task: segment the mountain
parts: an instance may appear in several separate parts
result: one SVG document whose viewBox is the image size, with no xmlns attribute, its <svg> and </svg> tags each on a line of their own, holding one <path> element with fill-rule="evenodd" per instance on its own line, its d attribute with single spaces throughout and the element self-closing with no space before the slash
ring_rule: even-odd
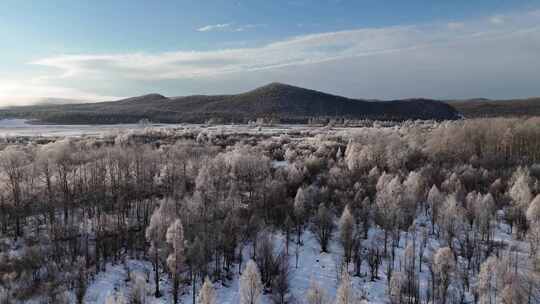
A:
<svg viewBox="0 0 540 304">
<path fill-rule="evenodd" d="M 223 122 L 243 122 L 260 118 L 278 118 L 283 122 L 297 123 L 304 122 L 313 117 L 326 118 L 378 119 L 385 120 L 430 119 L 442 120 L 459 118 L 459 113 L 451 106 L 440 101 L 425 99 L 415 99 L 384 101 L 372 101 L 353 99 L 279 83 L 273 83 L 248 92 L 234 95 L 199 95 L 179 97 L 168 97 L 158 94 L 152 94 L 115 101 L 95 103 L 55 105 L 41 105 L 22 107 L 12 107 L 0 111 L 0 117 L 16 117 L 33 119 L 53 123 L 115 123 L 136 122 L 144 118 L 157 122 L 187 122 L 200 123 L 213 118 Z"/>
<path fill-rule="evenodd" d="M 500 100 L 480 99 L 463 100 L 451 101 L 446 102 L 455 108 L 467 118 L 484 117 L 512 117 L 535 116 L 540 116 L 540 97 L 534 97 L 536 98 Z"/>
</svg>

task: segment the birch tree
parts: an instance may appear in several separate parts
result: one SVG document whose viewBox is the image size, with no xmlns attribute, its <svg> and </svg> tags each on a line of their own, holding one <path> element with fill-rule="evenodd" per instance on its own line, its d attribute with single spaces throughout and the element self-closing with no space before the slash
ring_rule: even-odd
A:
<svg viewBox="0 0 540 304">
<path fill-rule="evenodd" d="M 246 267 L 240 278 L 239 288 L 240 296 L 240 304 L 259 304 L 262 293 L 263 287 L 260 274 L 256 264 L 253 260 L 249 260 L 246 265 Z"/>
</svg>

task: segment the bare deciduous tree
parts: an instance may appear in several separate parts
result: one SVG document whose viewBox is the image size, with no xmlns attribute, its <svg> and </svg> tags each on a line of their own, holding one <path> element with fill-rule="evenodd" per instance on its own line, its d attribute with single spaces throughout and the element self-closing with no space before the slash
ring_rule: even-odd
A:
<svg viewBox="0 0 540 304">
<path fill-rule="evenodd" d="M 313 221 L 312 226 L 312 230 L 321 248 L 321 252 L 328 252 L 328 245 L 331 238 L 334 227 L 334 223 L 332 214 L 326 207 L 322 202 L 319 206 L 317 213 Z"/>
</svg>

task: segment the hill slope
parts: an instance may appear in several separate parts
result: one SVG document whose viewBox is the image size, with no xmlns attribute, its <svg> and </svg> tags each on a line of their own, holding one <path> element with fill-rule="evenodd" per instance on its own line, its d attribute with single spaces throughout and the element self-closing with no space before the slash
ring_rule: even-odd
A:
<svg viewBox="0 0 540 304">
<path fill-rule="evenodd" d="M 385 101 L 369 101 L 352 99 L 279 83 L 273 83 L 248 92 L 234 95 L 215 95 L 211 96 L 201 95 L 168 98 L 158 94 L 152 94 L 116 101 L 87 104 L 45 105 L 9 108 L 0 111 L 0 117 L 17 117 L 30 118 L 53 123 L 110 123 L 133 122 L 146 118 L 156 122 L 188 122 L 201 123 L 213 117 L 225 122 L 244 122 L 262 117 L 276 117 L 285 122 L 304 122 L 313 117 L 338 117 L 360 119 L 364 118 L 371 119 L 399 120 L 414 119 L 457 119 L 460 115 L 454 108 L 445 103 L 434 100 L 416 99 Z"/>
<path fill-rule="evenodd" d="M 447 102 L 468 118 L 481 117 L 505 117 L 528 116 L 540 116 L 540 97 L 535 98 L 508 100 L 499 100 L 479 99 L 455 101 Z"/>
</svg>

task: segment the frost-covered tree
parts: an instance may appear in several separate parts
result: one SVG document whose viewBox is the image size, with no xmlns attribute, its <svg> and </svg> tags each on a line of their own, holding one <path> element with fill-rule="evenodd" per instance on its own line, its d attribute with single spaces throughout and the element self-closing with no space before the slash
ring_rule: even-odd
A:
<svg viewBox="0 0 540 304">
<path fill-rule="evenodd" d="M 357 237 L 363 237 L 363 239 L 367 239 L 370 226 L 373 220 L 373 214 L 374 216 L 373 207 L 371 201 L 368 196 L 362 198 L 359 190 L 355 197 L 355 203 L 351 209 L 353 216 L 355 220 Z"/>
<path fill-rule="evenodd" d="M 131 280 L 133 283 L 133 285 L 131 293 L 131 304 L 147 304 L 147 283 L 145 277 L 141 274 L 134 274 L 132 271 Z"/>
<path fill-rule="evenodd" d="M 540 261 L 540 223 L 533 223 L 529 229 L 526 236 L 528 241 L 530 245 L 530 255 Z"/>
<path fill-rule="evenodd" d="M 483 240 L 490 241 L 491 233 L 491 222 L 493 215 L 495 212 L 495 205 L 493 197 L 490 192 L 484 195 L 476 191 L 471 191 L 473 192 L 468 193 L 465 200 L 466 202 L 466 206 L 464 210 L 464 215 L 466 218 L 469 226 L 465 229 L 472 228 L 475 224 L 482 236 Z"/>
<path fill-rule="evenodd" d="M 307 290 L 306 295 L 306 300 L 308 304 L 328 304 L 328 299 L 326 291 L 315 281 L 311 280 L 309 289 Z"/>
<path fill-rule="evenodd" d="M 129 304 L 129 302 L 125 295 L 121 293 L 117 292 L 114 292 L 114 294 L 107 296 L 106 300 L 105 298 L 105 304 Z"/>
<path fill-rule="evenodd" d="M 490 192 L 483 196 L 475 210 L 476 215 L 479 228 L 481 233 L 489 240 L 491 236 L 491 223 L 496 208 L 494 199 Z"/>
<path fill-rule="evenodd" d="M 150 222 L 146 229 L 145 233 L 147 241 L 151 244 L 150 247 L 149 252 L 153 262 L 155 285 L 155 296 L 160 298 L 159 283 L 160 265 L 162 264 L 162 260 L 165 259 L 167 250 L 166 241 L 166 237 L 167 231 L 170 226 L 176 219 L 176 208 L 172 200 L 164 199 L 158 208 L 153 213 L 150 219 Z"/>
<path fill-rule="evenodd" d="M 223 247 L 224 266 L 227 271 L 231 268 L 235 258 L 235 252 L 238 245 L 239 240 L 240 228 L 238 216 L 235 212 L 230 212 L 226 217 L 222 227 Z"/>
<path fill-rule="evenodd" d="M 163 174 L 163 183 L 168 194 L 177 197 L 187 190 L 186 188 L 192 178 L 189 171 L 190 156 L 194 151 L 194 147 L 192 143 L 178 142 L 165 151 Z M 145 167 L 143 162 L 141 164 L 141 170 Z"/>
<path fill-rule="evenodd" d="M 529 170 L 520 166 L 514 173 L 511 180 L 511 184 L 508 193 L 514 205 L 524 210 L 526 210 L 528 206 L 532 199 L 532 195 L 530 187 L 531 183 L 531 179 Z"/>
<path fill-rule="evenodd" d="M 298 163 L 292 163 L 294 164 L 289 164 L 286 168 L 286 176 L 288 183 L 292 186 L 297 187 L 301 184 L 304 179 L 305 175 L 305 168 L 300 166 Z"/>
<path fill-rule="evenodd" d="M 417 204 L 424 201 L 426 188 L 425 183 L 423 176 L 419 173 L 415 171 L 411 171 L 403 182 L 404 189 L 407 200 L 410 206 L 414 208 Z"/>
<path fill-rule="evenodd" d="M 530 298 L 527 298 L 525 294 L 520 291 L 519 288 L 518 284 L 515 282 L 510 282 L 508 285 L 504 286 L 500 293 L 500 303 L 506 304 L 521 303 L 532 303 Z"/>
<path fill-rule="evenodd" d="M 347 205 L 344 209 L 342 214 L 339 220 L 339 224 L 340 242 L 343 248 L 344 253 L 345 263 L 348 265 L 351 260 L 354 243 L 354 237 L 355 233 L 354 228 L 354 219 Z"/>
<path fill-rule="evenodd" d="M 452 172 L 448 178 L 441 184 L 441 190 L 445 191 L 446 193 L 450 193 L 455 195 L 458 200 L 463 200 L 466 193 L 463 185 L 460 178 L 456 172 Z"/>
<path fill-rule="evenodd" d="M 250 204 L 255 202 L 257 191 L 261 189 L 261 183 L 269 176 L 271 167 L 269 159 L 265 156 L 253 151 L 246 147 L 241 146 L 236 148 L 232 151 L 226 154 L 226 158 L 231 167 L 231 175 L 238 184 L 241 191 L 247 194 L 246 201 Z"/>
<path fill-rule="evenodd" d="M 34 164 L 37 172 L 38 177 L 42 180 L 45 185 L 45 194 L 47 202 L 49 221 L 50 219 L 51 224 L 55 221 L 54 210 L 55 192 L 53 178 L 53 172 L 54 170 L 53 165 L 53 160 L 51 156 L 50 145 L 44 145 L 37 151 L 36 160 Z"/>
<path fill-rule="evenodd" d="M 217 201 L 224 201 L 229 193 L 230 185 L 230 166 L 227 159 L 227 154 L 221 153 L 205 162 L 204 162 L 199 170 L 198 175 L 195 181 L 196 189 L 199 194 L 201 202 L 200 210 L 203 216 L 214 213 Z"/>
<path fill-rule="evenodd" d="M 15 240 L 22 235 L 21 218 L 22 211 L 25 200 L 25 196 L 29 193 L 25 193 L 23 184 L 28 176 L 29 170 L 28 166 L 31 160 L 30 157 L 26 151 L 20 147 L 15 145 L 10 145 L 0 152 L 0 167 L 7 178 L 6 186 L 11 197 L 11 201 L 14 211 L 13 213 L 15 221 Z"/>
<path fill-rule="evenodd" d="M 283 224 L 283 230 L 285 237 L 285 249 L 286 255 L 289 255 L 289 249 L 291 238 L 291 230 L 292 232 L 294 228 L 294 224 L 289 214 L 288 213 Z"/>
<path fill-rule="evenodd" d="M 375 166 L 371 168 L 368 173 L 368 179 L 375 182 L 376 183 L 379 178 L 381 174 L 380 169 L 376 166 Z"/>
<path fill-rule="evenodd" d="M 531 183 L 531 179 L 529 170 L 520 166 L 514 173 L 511 179 L 509 186 L 508 195 L 511 199 L 513 208 L 510 218 L 510 224 L 512 228 L 514 223 L 517 225 L 518 231 L 524 231 L 526 228 L 526 221 L 525 214 L 532 199 Z"/>
<path fill-rule="evenodd" d="M 540 296 L 540 291 L 538 288 L 540 278 L 537 271 L 534 266 L 534 259 L 527 258 L 510 249 L 509 251 L 501 253 L 499 257 L 490 257 L 482 264 L 478 278 L 478 287 L 479 303 L 483 304 L 500 303 L 536 303 Z"/>
<path fill-rule="evenodd" d="M 276 254 L 275 245 L 274 247 L 275 242 L 273 238 L 273 235 L 266 231 L 263 231 L 259 237 L 257 244 L 256 253 L 256 261 L 261 277 L 262 284 L 266 286 L 270 286 L 276 274 L 275 268 L 277 259 Z"/>
<path fill-rule="evenodd" d="M 536 223 L 540 224 L 540 195 L 539 193 L 533 200 L 530 204 L 527 210 L 526 215 L 527 219 L 529 223 L 534 224 Z"/>
<path fill-rule="evenodd" d="M 166 240 L 168 244 L 173 248 L 167 259 L 167 265 L 169 270 L 173 277 L 173 294 L 174 304 L 178 303 L 180 277 L 184 268 L 185 253 L 184 252 L 184 232 L 182 223 L 180 219 L 176 219 L 167 230 L 166 235 Z"/>
<path fill-rule="evenodd" d="M 451 248 L 453 248 L 453 243 L 456 236 L 458 235 L 459 229 L 463 224 L 464 218 L 464 211 L 460 204 L 457 200 L 454 194 L 447 196 L 440 211 L 439 216 L 438 222 L 443 234 L 443 236 L 447 244 Z"/>
<path fill-rule="evenodd" d="M 360 302 L 360 300 L 353 287 L 350 276 L 347 270 L 345 268 L 342 272 L 339 286 L 337 290 L 336 295 L 335 304 L 356 304 Z"/>
<path fill-rule="evenodd" d="M 321 248 L 321 252 L 328 252 L 328 245 L 331 238 L 334 227 L 334 220 L 332 214 L 324 204 L 325 203 L 321 203 L 315 216 L 313 220 L 312 226 L 312 230 Z"/>
<path fill-rule="evenodd" d="M 531 256 L 537 258 L 539 257 L 540 241 L 540 195 L 537 195 L 531 203 L 527 210 L 526 216 L 529 223 L 529 229 L 527 232 L 527 240 L 529 241 L 530 247 Z"/>
<path fill-rule="evenodd" d="M 189 268 L 189 273 L 191 278 L 192 296 L 192 303 L 196 303 L 196 299 L 197 291 L 196 293 L 197 283 L 198 277 L 204 276 L 206 273 L 207 260 L 205 256 L 205 250 L 203 242 L 199 236 L 196 236 L 194 240 L 188 243 L 188 246 L 186 252 L 186 262 Z"/>
<path fill-rule="evenodd" d="M 409 240 L 402 257 L 401 264 L 401 268 L 399 272 L 404 276 L 403 280 L 401 284 L 402 288 L 402 291 L 410 301 L 415 302 L 420 300 L 419 290 L 420 286 L 420 280 L 417 271 L 418 270 L 417 265 L 417 252 L 422 245 L 418 246 L 418 241 L 415 232 L 413 232 L 412 239 L 413 240 Z M 394 272 L 392 275 L 392 280 L 394 277 Z"/>
<path fill-rule="evenodd" d="M 202 286 L 199 292 L 199 294 L 197 300 L 197 304 L 217 304 L 215 291 L 212 283 L 208 277 L 206 277 Z"/>
<path fill-rule="evenodd" d="M 165 132 L 152 128 L 130 131 L 113 142 L 108 138 L 20 139 L 28 144 L 12 143 L 17 139 L 5 138 L 0 149 L 0 284 L 0 302 L 19 302 L 36 299 L 52 303 L 83 302 L 86 285 L 98 272 L 111 270 L 106 265 L 117 264 L 125 257 L 150 260 L 155 267 L 139 280 L 129 274 L 139 273 L 126 268 L 131 280 L 122 285 L 131 304 L 144 304 L 148 287 L 162 293 L 164 274 L 170 282 L 166 290 L 173 290 L 181 274 L 191 281 L 193 303 L 207 274 L 218 281 L 231 277 L 233 264 L 241 271 L 245 268 L 244 253 L 252 254 L 270 298 L 278 303 L 291 302 L 285 262 L 288 258 L 264 232 L 274 236 L 278 227 L 282 229 L 285 240 L 303 237 L 308 222 L 316 240 L 329 242 L 337 210 L 340 244 L 345 249 L 331 254 L 345 257 L 337 262 L 353 259 L 355 275 L 378 280 L 381 264 L 386 269 L 384 278 L 394 302 L 411 303 L 421 302 L 441 304 L 445 279 L 441 275 L 452 273 L 446 302 L 476 301 L 477 291 L 481 304 L 536 303 L 539 298 L 540 206 L 538 195 L 540 191 L 540 166 L 532 164 L 540 157 L 538 141 L 540 118 L 525 119 L 488 119 L 453 122 L 378 122 L 371 128 L 325 133 L 329 130 L 300 131 L 294 140 L 265 136 L 206 130 L 178 130 Z M 440 245 L 451 247 L 455 264 L 453 273 L 437 268 L 434 258 Z M 500 227 L 494 215 L 505 216 L 518 233 L 493 242 Z M 171 241 L 176 218 L 182 219 L 186 242 Z M 387 233 L 392 253 L 383 255 L 383 231 Z M 178 248 L 185 245 L 185 268 L 179 263 Z M 416 214 L 427 193 L 425 215 Z M 290 162 L 271 165 L 270 160 L 282 160 L 285 153 Z M 356 138 L 343 150 L 343 140 L 352 136 Z M 302 247 L 300 243 L 293 251 L 298 261 Z M 315 292 L 314 303 L 321 304 L 320 292 Z M 303 226 L 295 230 L 298 217 Z M 428 195 L 425 185 L 428 180 L 431 188 Z M 481 265 L 486 258 L 492 266 Z M 194 142 L 198 134 L 202 134 L 199 143 Z M 254 250 L 244 250 L 248 243 Z"/>
<path fill-rule="evenodd" d="M 297 157 L 297 153 L 293 148 L 289 147 L 288 147 L 285 152 L 284 157 L 288 162 L 294 162 L 294 161 Z"/>
<path fill-rule="evenodd" d="M 55 175 L 61 193 L 60 200 L 64 208 L 64 218 L 67 220 L 69 213 L 70 204 L 72 204 L 72 196 L 71 180 L 73 177 L 76 162 L 74 142 L 68 138 L 54 143 L 53 143 L 49 154 L 54 163 Z M 111 148 L 107 156 L 107 162 L 110 164 L 122 158 L 125 158 L 125 153 L 118 153 L 120 149 Z M 111 189 L 115 189 L 112 186 Z"/>
<path fill-rule="evenodd" d="M 406 222 L 404 210 L 407 209 L 404 203 L 405 199 L 405 195 L 403 186 L 398 176 L 392 176 L 384 173 L 379 179 L 377 186 L 377 191 L 376 202 L 378 213 L 378 219 L 380 224 L 384 231 L 384 253 L 386 256 L 387 252 L 388 237 L 392 231 L 398 231 Z"/>
<path fill-rule="evenodd" d="M 351 141 L 348 145 L 346 149 L 345 156 L 345 161 L 347 165 L 348 169 L 352 171 L 360 168 L 361 164 L 360 155 L 361 148 L 362 149 L 360 144 L 355 142 Z"/>
<path fill-rule="evenodd" d="M 253 260 L 249 260 L 246 265 L 244 271 L 240 277 L 239 287 L 240 299 L 240 304 L 256 304 L 260 303 L 260 296 L 261 298 L 263 288 L 259 271 L 256 264 Z"/>
<path fill-rule="evenodd" d="M 296 194 L 294 201 L 294 212 L 296 225 L 297 237 L 297 241 L 300 245 L 302 243 L 301 239 L 305 218 L 306 213 L 307 201 L 305 190 L 301 187 L 299 187 Z"/>
<path fill-rule="evenodd" d="M 431 217 L 432 235 L 435 231 L 435 223 L 438 217 L 440 208 L 444 201 L 444 196 L 439 190 L 436 185 L 433 185 L 430 190 L 427 197 L 427 200 L 430 212 Z"/>
<path fill-rule="evenodd" d="M 398 304 L 403 302 L 403 290 L 405 285 L 406 279 L 406 277 L 404 273 L 400 272 L 394 272 L 392 275 L 388 288 L 388 292 L 390 300 L 390 303 L 394 304 Z"/>
<path fill-rule="evenodd" d="M 413 152 L 410 148 L 406 140 L 404 139 L 395 132 L 392 132 L 384 138 L 378 141 L 379 144 L 384 144 L 385 155 L 386 164 L 392 169 L 397 171 L 401 168 L 404 168 L 406 164 Z"/>
<path fill-rule="evenodd" d="M 499 262 L 496 257 L 490 257 L 480 266 L 480 271 L 478 275 L 478 286 L 479 304 L 490 304 L 497 303 L 496 299 L 497 293 L 497 280 L 496 267 Z"/>
<path fill-rule="evenodd" d="M 453 274 L 456 268 L 454 255 L 452 251 L 449 247 L 444 247 L 437 250 L 434 257 L 433 261 L 434 265 L 433 266 L 434 272 L 436 279 L 436 297 L 441 304 L 446 304 L 448 299 L 448 293 L 449 287 L 452 282 Z"/>
</svg>

